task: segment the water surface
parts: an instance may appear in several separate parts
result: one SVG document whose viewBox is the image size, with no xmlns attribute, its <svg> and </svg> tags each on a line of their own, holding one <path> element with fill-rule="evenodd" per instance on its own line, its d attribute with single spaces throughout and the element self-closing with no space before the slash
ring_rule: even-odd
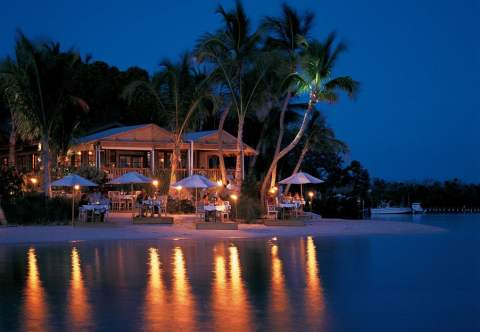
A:
<svg viewBox="0 0 480 332">
<path fill-rule="evenodd" d="M 292 330 L 355 331 L 480 331 L 480 306 L 478 298 L 480 291 L 480 215 L 435 216 L 415 216 L 410 221 L 444 227 L 449 232 L 420 235 L 412 235 L 284 238 L 220 241 L 109 241 L 7 246 L 0 247 L 0 331 L 129 331 L 196 330 L 241 331 L 252 330 L 282 331 Z"/>
</svg>

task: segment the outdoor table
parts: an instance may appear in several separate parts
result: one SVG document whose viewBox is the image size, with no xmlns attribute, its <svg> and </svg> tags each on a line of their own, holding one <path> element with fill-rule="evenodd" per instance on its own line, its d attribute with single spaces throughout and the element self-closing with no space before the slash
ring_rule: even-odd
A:
<svg viewBox="0 0 480 332">
<path fill-rule="evenodd" d="M 221 213 L 225 211 L 225 205 L 216 205 L 211 204 L 203 206 L 206 213 L 205 216 L 206 220 L 208 220 L 207 213 L 214 213 L 214 222 L 217 222 L 217 213 L 219 212 Z"/>
<path fill-rule="evenodd" d="M 101 215 L 105 214 L 108 210 L 109 209 L 108 205 L 102 204 L 88 204 L 80 206 L 86 211 L 87 211 L 87 219 L 88 217 L 88 211 L 91 215 L 93 221 L 94 218 L 95 211 L 96 212 L 97 212 Z"/>
<path fill-rule="evenodd" d="M 296 204 L 294 203 L 279 203 L 278 206 L 282 211 L 282 219 L 285 219 L 285 210 L 290 209 L 296 209 Z"/>
<path fill-rule="evenodd" d="M 143 215 L 143 212 L 144 206 L 147 210 L 151 210 L 151 216 L 153 217 L 155 213 L 155 207 L 157 207 L 159 216 L 160 216 L 161 206 L 161 202 L 160 200 L 156 200 L 148 199 L 142 201 L 142 205 L 140 207 L 140 215 Z"/>
</svg>

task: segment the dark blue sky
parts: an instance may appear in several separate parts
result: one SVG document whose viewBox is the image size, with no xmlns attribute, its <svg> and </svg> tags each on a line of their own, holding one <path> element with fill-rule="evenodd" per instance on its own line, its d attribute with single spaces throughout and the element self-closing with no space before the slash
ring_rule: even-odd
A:
<svg viewBox="0 0 480 332">
<path fill-rule="evenodd" d="M 480 118 L 480 0 L 418 0 L 386 1 L 382 0 L 360 1 L 355 0 L 317 1 L 297 0 L 289 2 L 301 10 L 311 8 L 317 15 L 316 24 L 312 35 L 322 38 L 333 29 L 349 44 L 349 51 L 338 64 L 338 74 L 349 74 L 363 84 L 358 100 L 352 102 L 345 99 L 335 106 L 324 106 L 325 113 L 339 137 L 347 142 L 351 149 L 350 159 L 360 159 L 375 177 L 413 180 L 458 178 L 468 181 L 480 182 L 479 122 Z M 49 38 L 61 42 L 64 47 L 76 47 L 82 54 L 91 53 L 95 59 L 106 61 L 121 68 L 137 65 L 153 71 L 161 58 L 175 56 L 192 47 L 200 34 L 217 28 L 220 20 L 213 12 L 218 2 L 230 8 L 234 1 L 130 1 L 47 1 L 10 1 L 3 3 L 0 13 L 0 57 L 12 51 L 15 29 L 20 28 L 30 37 Z M 278 14 L 282 1 L 245 0 L 244 5 L 255 23 L 264 15 Z"/>
</svg>

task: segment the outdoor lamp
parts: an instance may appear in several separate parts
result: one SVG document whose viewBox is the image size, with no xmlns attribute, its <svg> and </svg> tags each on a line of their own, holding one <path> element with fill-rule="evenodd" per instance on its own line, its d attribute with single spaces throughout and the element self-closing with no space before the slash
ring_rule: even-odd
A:
<svg viewBox="0 0 480 332">
<path fill-rule="evenodd" d="M 155 187 L 158 187 L 159 183 L 159 181 L 157 180 L 153 180 L 152 183 Z"/>
<path fill-rule="evenodd" d="M 223 186 L 223 184 L 222 180 L 218 180 L 217 183 L 217 184 L 219 187 Z"/>
<path fill-rule="evenodd" d="M 309 193 L 308 191 L 308 197 L 309 195 L 310 199 L 313 199 L 314 194 L 311 190 Z"/>
<path fill-rule="evenodd" d="M 30 180 L 33 185 L 34 183 L 34 185 L 38 183 L 38 182 L 37 178 L 34 177 L 33 176 Z"/>
<path fill-rule="evenodd" d="M 80 185 L 76 184 L 74 187 L 74 189 L 78 191 L 79 189 L 80 191 Z"/>
<path fill-rule="evenodd" d="M 182 186 L 179 186 L 175 187 L 176 189 L 180 191 L 182 188 Z"/>
</svg>

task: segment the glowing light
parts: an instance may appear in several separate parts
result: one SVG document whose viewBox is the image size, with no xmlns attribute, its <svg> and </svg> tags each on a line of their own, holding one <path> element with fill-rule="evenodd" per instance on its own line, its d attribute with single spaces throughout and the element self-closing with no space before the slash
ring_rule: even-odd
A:
<svg viewBox="0 0 480 332">
<path fill-rule="evenodd" d="M 272 237 L 272 241 L 277 241 L 277 237 Z"/>
<path fill-rule="evenodd" d="M 81 330 L 85 329 L 88 330 L 88 327 L 91 323 L 91 310 L 88 298 L 88 294 L 84 284 L 81 267 L 80 256 L 76 247 L 73 247 L 71 253 L 71 277 L 69 293 L 69 300 L 68 311 L 70 320 L 69 325 L 73 326 L 75 330 Z"/>
<path fill-rule="evenodd" d="M 222 185 L 223 187 L 223 183 L 222 180 L 218 180 L 217 182 L 217 186 L 221 187 Z"/>
<path fill-rule="evenodd" d="M 324 293 L 319 274 L 319 269 L 317 261 L 316 248 L 312 237 L 308 235 L 306 246 L 306 281 L 305 296 L 307 305 L 306 310 L 306 319 L 314 326 L 321 326 L 321 324 L 325 307 L 324 298 Z"/>
<path fill-rule="evenodd" d="M 78 155 L 80 156 L 81 154 L 82 156 L 82 152 L 80 151 L 78 151 L 77 154 Z"/>
<path fill-rule="evenodd" d="M 238 197 L 236 194 L 232 194 L 231 196 L 230 194 L 231 199 L 235 201 L 239 198 Z"/>
<path fill-rule="evenodd" d="M 182 186 L 176 186 L 175 189 L 179 191 L 182 189 Z"/>
<path fill-rule="evenodd" d="M 152 184 L 156 187 L 158 187 L 159 183 L 159 181 L 157 180 L 153 180 Z"/>
<path fill-rule="evenodd" d="M 282 330 L 288 323 L 291 317 L 291 312 L 290 305 L 285 285 L 285 278 L 282 261 L 279 256 L 279 249 L 276 244 L 271 246 L 271 287 L 272 291 L 270 296 L 268 310 L 271 317 L 272 326 L 269 328 L 272 330 Z M 279 316 L 283 318 L 280 321 L 278 318 Z"/>
<path fill-rule="evenodd" d="M 76 184 L 74 187 L 74 189 L 78 191 L 79 189 L 80 191 L 80 185 Z"/>
<path fill-rule="evenodd" d="M 177 330 L 184 331 L 189 331 L 196 330 L 194 317 L 196 317 L 194 296 L 191 291 L 191 288 L 187 273 L 186 264 L 182 249 L 179 247 L 174 247 L 173 268 L 172 306 L 175 310 L 176 314 L 174 320 L 174 324 Z"/>
<path fill-rule="evenodd" d="M 314 195 L 314 194 L 311 190 L 309 193 L 308 191 L 308 196 L 312 199 Z"/>
<path fill-rule="evenodd" d="M 42 147 L 42 144 L 40 143 L 38 143 L 38 151 L 41 151 Z"/>
<path fill-rule="evenodd" d="M 48 315 L 48 303 L 46 300 L 46 295 L 40 279 L 40 275 L 37 262 L 36 253 L 34 248 L 29 248 L 28 253 L 27 268 L 28 274 L 25 286 L 24 293 L 23 313 L 22 314 L 23 318 L 24 330 L 31 331 L 35 330 L 42 331 L 47 331 Z"/>
<path fill-rule="evenodd" d="M 32 184 L 37 184 L 38 182 L 37 178 L 32 177 L 30 180 Z"/>
<path fill-rule="evenodd" d="M 92 151 L 88 151 L 88 155 L 93 155 L 93 152 Z"/>
<path fill-rule="evenodd" d="M 156 331 L 171 328 L 168 325 L 171 321 L 165 313 L 169 310 L 166 299 L 166 292 L 162 278 L 162 270 L 160 258 L 157 248 L 149 248 L 149 259 L 148 263 L 149 269 L 146 293 L 145 295 L 144 316 L 147 331 Z"/>
</svg>

